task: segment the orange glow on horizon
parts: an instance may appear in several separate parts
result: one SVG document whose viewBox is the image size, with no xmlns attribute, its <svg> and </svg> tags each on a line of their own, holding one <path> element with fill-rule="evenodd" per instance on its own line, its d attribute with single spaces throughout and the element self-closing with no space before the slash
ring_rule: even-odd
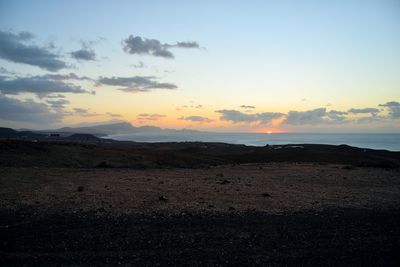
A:
<svg viewBox="0 0 400 267">
<path fill-rule="evenodd" d="M 260 129 L 255 132 L 258 133 L 271 134 L 280 133 L 285 133 L 285 131 L 279 129 L 271 128 L 264 129 L 266 128 L 262 129 Z"/>
</svg>

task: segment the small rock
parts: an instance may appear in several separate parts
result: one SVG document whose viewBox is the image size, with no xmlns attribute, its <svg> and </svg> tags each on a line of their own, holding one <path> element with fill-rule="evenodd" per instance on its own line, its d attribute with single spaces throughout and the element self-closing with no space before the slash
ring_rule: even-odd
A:
<svg viewBox="0 0 400 267">
<path fill-rule="evenodd" d="M 272 196 L 268 193 L 263 193 L 262 196 L 265 197 L 270 197 Z"/>
<path fill-rule="evenodd" d="M 168 201 L 168 198 L 164 196 L 159 196 L 159 200 L 162 201 Z"/>
<path fill-rule="evenodd" d="M 78 186 L 77 191 L 79 192 L 83 192 L 84 191 L 84 187 L 82 186 Z"/>
</svg>

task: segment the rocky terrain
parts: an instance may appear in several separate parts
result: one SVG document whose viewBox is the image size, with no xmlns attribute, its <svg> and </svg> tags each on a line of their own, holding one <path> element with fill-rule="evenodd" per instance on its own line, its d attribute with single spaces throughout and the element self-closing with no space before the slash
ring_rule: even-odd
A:
<svg viewBox="0 0 400 267">
<path fill-rule="evenodd" d="M 351 266 L 358 265 L 381 266 L 397 266 L 400 262 L 400 186 L 399 153 L 394 152 L 360 149 L 348 146 L 298 145 L 254 147 L 216 143 L 173 143 L 151 144 L 124 142 L 98 142 L 91 140 L 84 142 L 81 135 L 79 141 L 54 141 L 0 140 L 0 265 L 5 266 L 188 266 L 266 266 L 304 265 L 309 266 Z"/>
</svg>

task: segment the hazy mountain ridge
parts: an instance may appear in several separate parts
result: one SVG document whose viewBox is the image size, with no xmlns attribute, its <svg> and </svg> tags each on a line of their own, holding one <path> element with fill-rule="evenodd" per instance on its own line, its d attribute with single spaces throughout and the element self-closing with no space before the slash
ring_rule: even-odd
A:
<svg viewBox="0 0 400 267">
<path fill-rule="evenodd" d="M 172 132 L 199 132 L 194 130 L 180 129 L 182 130 L 174 129 L 164 129 L 159 127 L 153 126 L 144 126 L 136 127 L 131 124 L 127 122 L 118 122 L 120 123 L 105 124 L 93 126 L 83 127 L 65 127 L 51 131 L 54 132 L 75 133 L 79 133 L 92 134 L 98 136 L 104 136 L 118 134 L 126 134 L 150 132 L 152 133 L 157 132 L 163 133 Z"/>
<path fill-rule="evenodd" d="M 197 133 L 201 131 L 186 129 L 170 129 L 166 128 L 164 129 L 156 126 L 152 126 L 146 125 L 137 127 L 125 121 L 119 122 L 114 122 L 95 125 L 89 126 L 83 126 L 73 127 L 69 126 L 56 129 L 36 130 L 22 129 L 25 131 L 29 131 L 35 133 L 48 134 L 53 133 L 57 133 L 66 136 L 76 133 L 77 134 L 91 134 L 100 137 L 111 135 L 123 134 L 144 133 L 174 133 L 178 132 L 193 133 Z"/>
</svg>

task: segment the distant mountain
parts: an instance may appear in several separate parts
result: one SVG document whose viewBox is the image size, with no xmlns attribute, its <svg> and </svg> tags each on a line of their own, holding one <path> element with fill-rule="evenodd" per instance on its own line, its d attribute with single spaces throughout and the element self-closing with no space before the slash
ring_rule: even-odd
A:
<svg viewBox="0 0 400 267">
<path fill-rule="evenodd" d="M 144 126 L 136 127 L 127 122 L 119 122 L 117 123 L 105 124 L 99 125 L 80 127 L 64 127 L 59 129 L 51 130 L 39 131 L 49 133 L 72 134 L 72 133 L 79 134 L 91 134 L 97 136 L 103 136 L 119 134 L 147 133 L 156 133 L 158 132 L 163 133 L 188 132 L 186 133 L 195 132 L 199 132 L 192 130 L 184 129 L 180 130 L 174 129 L 163 129 L 159 127 L 153 126 Z"/>
<path fill-rule="evenodd" d="M 46 137 L 44 136 L 46 135 L 37 133 L 30 131 L 17 131 L 13 129 L 10 128 L 0 127 L 0 138 L 8 138 L 12 139 L 16 138 L 21 139 L 40 139 Z"/>
</svg>

